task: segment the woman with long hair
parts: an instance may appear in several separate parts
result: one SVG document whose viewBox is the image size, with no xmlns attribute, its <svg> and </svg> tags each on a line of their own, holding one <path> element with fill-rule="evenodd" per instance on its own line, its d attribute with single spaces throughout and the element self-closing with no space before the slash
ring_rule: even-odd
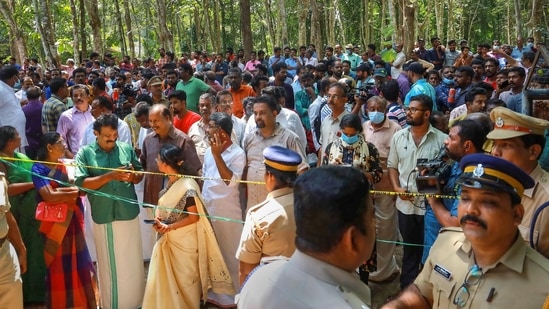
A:
<svg viewBox="0 0 549 309">
<path fill-rule="evenodd" d="M 205 300 L 211 287 L 213 292 L 231 294 L 235 293 L 229 272 L 222 257 L 211 225 L 208 219 L 200 194 L 200 188 L 194 179 L 180 176 L 178 174 L 187 174 L 185 166 L 185 156 L 183 150 L 175 145 L 166 144 L 161 147 L 157 160 L 159 170 L 168 176 L 168 187 L 161 191 L 153 227 L 158 234 L 158 239 L 153 250 L 149 268 L 147 283 L 143 304 L 143 308 L 199 308 L 201 298 Z"/>
<path fill-rule="evenodd" d="M 21 146 L 21 137 L 14 127 L 10 126 L 1 126 L 0 132 L 0 171 L 6 175 L 6 179 L 8 183 L 8 194 L 10 202 L 12 206 L 11 210 L 17 222 L 22 238 L 27 249 L 27 271 L 22 275 L 23 283 L 23 300 L 26 308 L 44 308 L 46 297 L 46 290 L 44 279 L 46 272 L 46 267 L 44 261 L 44 249 L 43 238 L 38 231 L 41 223 L 35 219 L 36 204 L 36 192 L 31 176 L 32 161 L 24 154 L 17 151 Z"/>
<path fill-rule="evenodd" d="M 78 188 L 70 185 L 64 166 L 59 164 L 59 160 L 63 157 L 66 150 L 66 144 L 62 137 L 56 132 L 48 132 L 43 135 L 37 155 L 38 162 L 32 166 L 32 179 L 38 193 L 37 198 L 38 202 L 42 201 L 54 204 L 63 203 L 67 206 L 66 216 L 62 222 L 55 222 L 41 221 L 40 232 L 45 236 L 44 247 L 44 254 L 47 271 L 46 279 L 48 308 L 97 308 L 95 272 L 86 244 L 84 233 L 84 211 Z"/>
</svg>

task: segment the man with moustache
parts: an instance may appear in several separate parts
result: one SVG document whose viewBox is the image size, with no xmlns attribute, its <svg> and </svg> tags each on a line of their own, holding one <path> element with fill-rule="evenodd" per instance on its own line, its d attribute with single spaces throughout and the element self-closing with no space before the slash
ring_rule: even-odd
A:
<svg viewBox="0 0 549 309">
<path fill-rule="evenodd" d="M 86 85 L 76 84 L 71 88 L 70 93 L 73 103 L 73 108 L 67 110 L 61 114 L 57 127 L 57 131 L 67 144 L 67 148 L 65 156 L 72 159 L 76 154 L 80 148 L 82 138 L 86 129 L 89 124 L 93 123 L 95 119 L 92 115 L 89 106 L 89 89 Z"/>
<path fill-rule="evenodd" d="M 183 149 L 185 156 L 185 160 L 193 176 L 197 176 L 202 164 L 199 159 L 193 141 L 184 133 L 180 130 L 174 127 L 172 121 L 172 116 L 168 108 L 162 104 L 155 104 L 149 110 L 148 116 L 150 125 L 153 131 L 146 136 L 143 142 L 140 159 L 143 165 L 144 171 L 159 173 L 156 159 L 162 145 L 167 143 L 175 145 Z M 145 174 L 144 193 L 143 202 L 155 205 L 158 203 L 159 193 L 163 186 L 163 176 L 154 174 Z"/>
<path fill-rule="evenodd" d="M 430 160 L 434 158 L 448 136 L 436 129 L 428 122 L 433 109 L 433 101 L 428 95 L 419 95 L 410 98 L 410 104 L 407 110 L 406 120 L 408 127 L 395 133 L 392 140 L 387 162 L 389 176 L 395 192 L 399 193 L 395 203 L 398 211 L 398 219 L 399 229 L 403 237 L 403 241 L 410 244 L 423 245 L 424 217 L 425 210 L 423 198 L 405 194 L 411 192 L 417 192 L 417 186 L 415 180 L 417 159 L 424 159 Z M 423 247 L 411 245 L 403 247 L 403 257 L 402 274 L 400 280 L 400 285 L 402 289 L 411 284 L 419 272 Z"/>
<path fill-rule="evenodd" d="M 187 109 L 187 96 L 184 90 L 176 90 L 168 96 L 170 103 L 170 108 L 172 112 L 173 116 L 173 125 L 178 129 L 187 134 L 191 126 L 195 123 L 201 119 L 200 115 L 192 111 Z"/>
<path fill-rule="evenodd" d="M 524 215 L 524 208 L 520 202 L 523 192 L 534 186 L 534 181 L 525 172 L 515 165 L 503 159 L 483 154 L 471 154 L 463 158 L 460 163 L 463 173 L 459 181 L 461 188 L 458 216 L 461 228 L 451 228 L 443 229 L 433 247 L 422 271 L 414 283 L 407 288 L 394 300 L 381 308 L 542 308 L 548 296 L 549 274 L 549 261 L 521 240 L 518 227 Z"/>
<path fill-rule="evenodd" d="M 210 147 L 208 132 L 210 120 L 210 116 L 212 112 L 212 106 L 215 100 L 215 96 L 209 93 L 204 93 L 199 98 L 199 105 L 198 105 L 201 118 L 200 120 L 196 122 L 190 127 L 188 135 L 192 140 L 194 142 L 198 157 L 203 164 L 204 162 L 204 156 L 206 149 Z"/>
<path fill-rule="evenodd" d="M 93 125 L 96 142 L 81 148 L 76 156 L 75 185 L 102 193 L 100 194 L 88 194 L 93 222 L 93 231 L 97 256 L 97 263 L 101 302 L 103 308 L 135 308 L 140 307 L 145 286 L 143 264 L 143 257 L 140 224 L 138 217 L 139 211 L 139 204 L 130 202 L 137 200 L 134 185 L 140 182 L 143 177 L 142 173 L 132 173 L 143 169 L 131 145 L 117 140 L 119 118 L 115 115 L 110 113 L 99 116 Z M 101 169 L 97 167 L 105 167 L 110 169 Z"/>
<path fill-rule="evenodd" d="M 545 131 L 549 126 L 549 121 L 521 114 L 502 107 L 497 107 L 491 111 L 490 116 L 495 128 L 486 136 L 494 142 L 491 150 L 491 154 L 509 161 L 516 165 L 534 179 L 536 185 L 530 190 L 525 190 L 521 202 L 524 207 L 524 216 L 518 228 L 524 240 L 528 242 L 532 236 L 535 249 L 549 259 L 549 208 L 541 212 L 532 229 L 532 221 L 534 214 L 541 205 L 549 200 L 549 173 L 542 169 L 538 161 L 544 148 L 546 141 Z"/>
<path fill-rule="evenodd" d="M 460 190 L 456 183 L 462 172 L 459 166 L 459 163 L 463 157 L 469 154 L 483 152 L 483 145 L 486 140 L 486 135 L 482 127 L 478 122 L 468 119 L 456 121 L 451 127 L 448 136 L 444 143 L 444 147 L 447 155 L 451 161 L 446 164 L 452 164 L 451 173 L 442 190 L 441 194 L 448 196 L 459 196 Z M 459 199 L 450 197 L 446 198 L 428 197 L 428 203 L 425 214 L 424 241 L 422 264 L 424 264 L 429 254 L 429 250 L 435 241 L 439 232 L 442 227 L 455 227 L 459 226 L 457 214 Z"/>
<path fill-rule="evenodd" d="M 217 238 L 220 250 L 230 273 L 235 289 L 238 290 L 239 284 L 238 266 L 240 262 L 234 257 L 235 250 L 238 246 L 243 226 L 240 222 L 242 218 L 242 212 L 239 189 L 239 181 L 242 177 L 246 159 L 244 151 L 231 140 L 232 127 L 233 123 L 229 115 L 220 112 L 216 112 L 208 116 L 208 136 L 210 140 L 211 147 L 207 148 L 204 157 L 203 171 L 204 183 L 202 189 L 202 194 L 205 205 L 209 214 L 213 216 L 228 218 L 232 220 L 219 220 L 211 217 L 211 223 Z M 234 296 L 210 292 L 208 296 L 209 301 L 223 307 L 234 306 Z"/>
<path fill-rule="evenodd" d="M 242 145 L 246 153 L 247 160 L 245 173 L 247 181 L 264 181 L 265 167 L 263 154 L 263 150 L 268 147 L 274 145 L 281 146 L 292 150 L 298 153 L 302 159 L 299 170 L 305 170 L 308 166 L 304 153 L 299 143 L 299 137 L 294 133 L 276 122 L 276 117 L 278 112 L 276 99 L 269 95 L 262 95 L 256 99 L 253 107 L 255 116 L 254 120 L 256 124 L 257 128 L 245 136 Z M 267 189 L 264 185 L 256 184 L 248 184 L 248 197 L 247 208 L 256 205 L 264 200 L 268 194 Z"/>
</svg>

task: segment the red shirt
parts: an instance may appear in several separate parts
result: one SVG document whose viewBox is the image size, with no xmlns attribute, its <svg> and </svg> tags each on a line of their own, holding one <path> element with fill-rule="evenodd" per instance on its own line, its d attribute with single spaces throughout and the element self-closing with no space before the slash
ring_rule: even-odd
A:
<svg viewBox="0 0 549 309">
<path fill-rule="evenodd" d="M 179 118 L 179 116 L 178 115 L 174 116 L 173 121 L 174 126 L 178 129 L 182 131 L 187 135 L 189 130 L 192 125 L 193 124 L 201 119 L 201 116 L 198 114 L 189 110 L 186 113 L 183 118 Z"/>
</svg>

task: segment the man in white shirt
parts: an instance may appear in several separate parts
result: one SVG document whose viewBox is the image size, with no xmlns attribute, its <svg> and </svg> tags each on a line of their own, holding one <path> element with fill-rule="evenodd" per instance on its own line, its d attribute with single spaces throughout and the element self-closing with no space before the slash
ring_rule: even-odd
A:
<svg viewBox="0 0 549 309">
<path fill-rule="evenodd" d="M 24 147 L 28 145 L 25 132 L 26 118 L 19 101 L 16 97 L 13 88 L 14 84 L 19 83 L 19 72 L 14 66 L 3 66 L 0 70 L 0 126 L 10 125 L 14 127 L 21 137 L 21 144 L 20 151 L 24 152 Z"/>
<path fill-rule="evenodd" d="M 96 119 L 100 116 L 104 114 L 112 114 L 114 105 L 110 100 L 105 97 L 101 96 L 97 96 L 91 103 L 91 112 L 92 116 Z M 130 130 L 128 125 L 124 121 L 119 118 L 118 121 L 118 136 L 117 140 L 127 143 L 132 145 L 131 136 Z M 93 131 L 93 126 L 94 122 L 91 122 L 86 128 L 82 139 L 80 144 L 80 148 L 91 143 L 95 142 L 96 137 Z"/>
<path fill-rule="evenodd" d="M 239 189 L 239 180 L 241 179 L 246 161 L 245 151 L 231 140 L 231 136 L 233 123 L 230 116 L 224 113 L 216 112 L 209 117 L 208 132 L 207 134 L 210 140 L 210 147 L 206 149 L 202 171 L 205 178 L 202 193 L 203 199 L 209 213 L 212 217 L 211 222 L 217 238 L 221 253 L 229 270 L 234 285 L 237 290 L 239 285 L 238 274 L 239 261 L 235 258 L 234 253 L 238 246 L 243 227 L 240 221 L 242 217 Z M 209 301 L 223 307 L 234 305 L 234 296 L 210 292 L 208 296 Z M 219 220 L 215 217 L 227 218 L 232 220 Z"/>
</svg>

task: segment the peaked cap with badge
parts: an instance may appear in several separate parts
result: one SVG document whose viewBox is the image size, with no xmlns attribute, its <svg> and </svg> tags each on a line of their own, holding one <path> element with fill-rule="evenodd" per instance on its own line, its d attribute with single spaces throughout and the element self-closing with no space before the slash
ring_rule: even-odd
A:
<svg viewBox="0 0 549 309">
<path fill-rule="evenodd" d="M 533 117 L 518 113 L 504 107 L 496 107 L 491 111 L 490 116 L 491 119 L 494 124 L 494 129 L 486 137 L 490 139 L 505 139 L 512 138 L 529 134 L 541 135 L 545 135 L 545 129 L 549 129 L 549 121 L 542 119 Z"/>
</svg>

